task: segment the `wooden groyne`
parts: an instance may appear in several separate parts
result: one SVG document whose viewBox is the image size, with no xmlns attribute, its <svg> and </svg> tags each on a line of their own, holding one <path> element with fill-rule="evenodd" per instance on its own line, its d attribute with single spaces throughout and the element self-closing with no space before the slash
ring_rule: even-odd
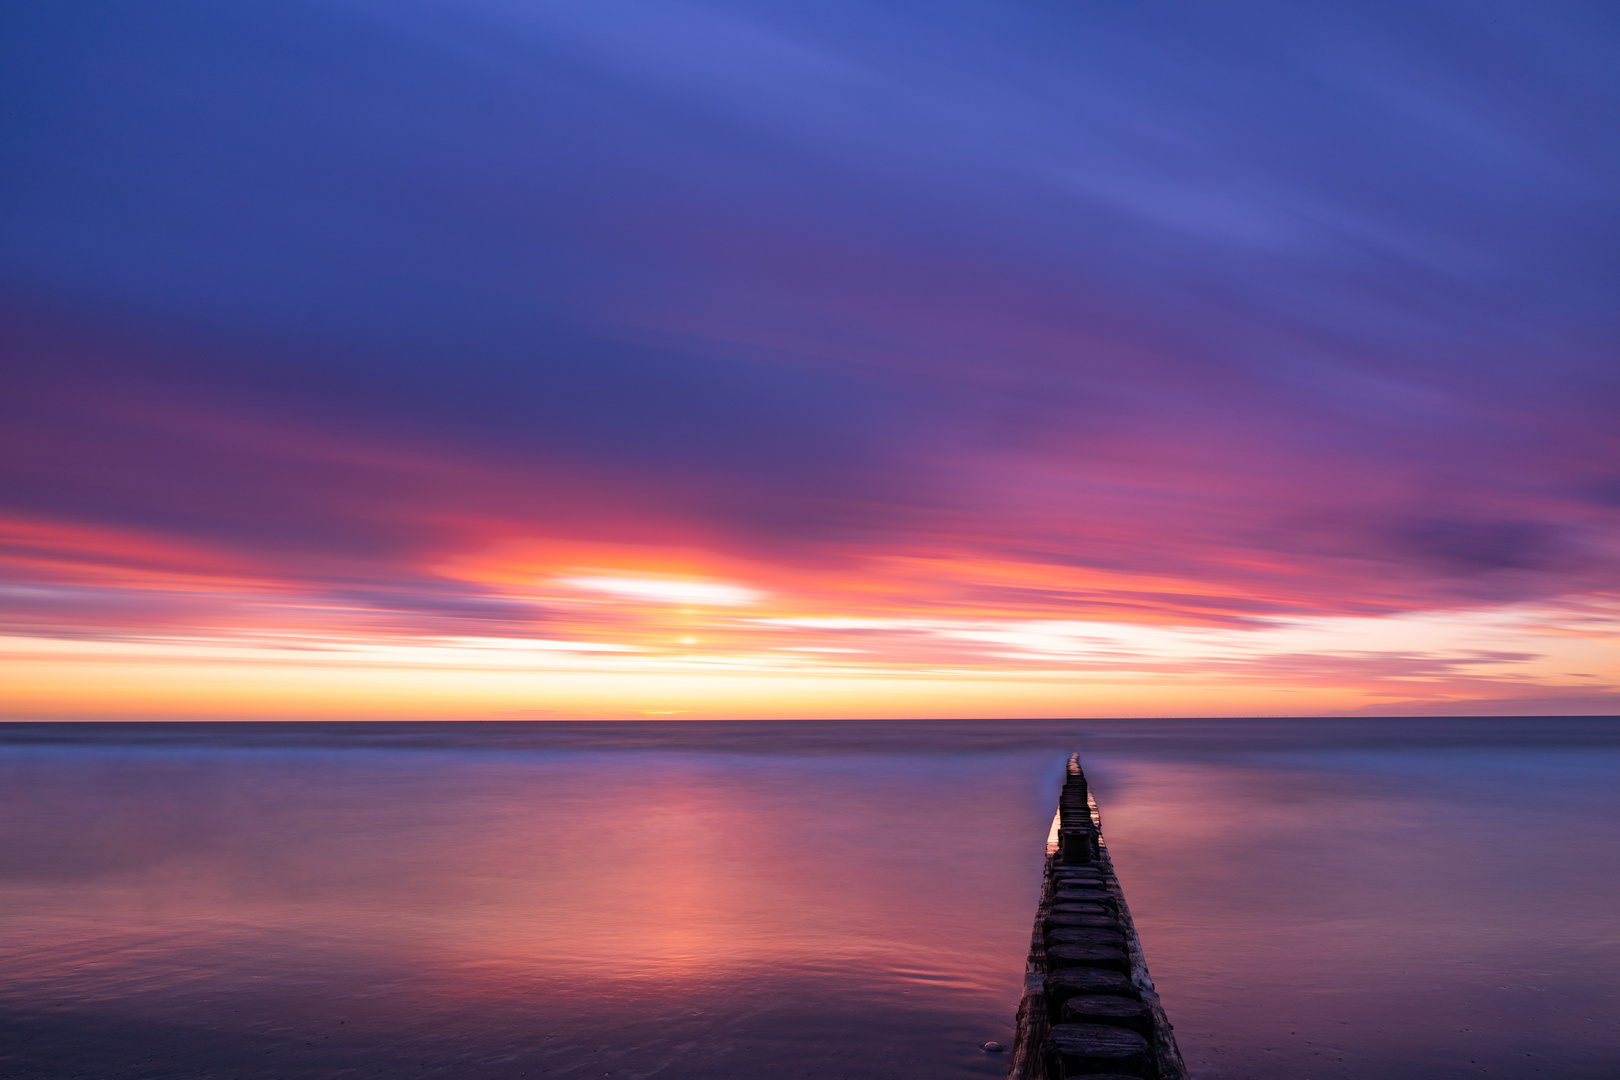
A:
<svg viewBox="0 0 1620 1080">
<path fill-rule="evenodd" d="M 1059 1080 L 1070 1077 L 1136 1077 L 1148 1080 L 1186 1080 L 1187 1075 L 1169 1023 L 1149 975 L 1141 946 L 1102 835 L 1100 816 L 1076 755 L 1069 759 L 1066 778 L 1048 842 L 1042 889 L 1034 924 L 1009 1073 L 1010 1080 Z"/>
</svg>

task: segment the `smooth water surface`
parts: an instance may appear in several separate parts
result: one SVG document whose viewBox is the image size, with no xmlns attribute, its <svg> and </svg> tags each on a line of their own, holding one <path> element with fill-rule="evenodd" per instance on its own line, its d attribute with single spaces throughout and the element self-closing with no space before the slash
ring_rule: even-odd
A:
<svg viewBox="0 0 1620 1080">
<path fill-rule="evenodd" d="M 1066 753 L 1079 749 L 1102 806 L 1105 831 L 1183 1052 L 1197 1078 L 1617 1076 L 1620 1066 L 1620 725 L 1613 720 L 1092 722 L 1084 723 L 313 725 L 8 725 L 0 740 L 0 1077 L 991 1077 L 1007 1065 L 977 1045 L 1010 1037 L 1050 816 Z"/>
</svg>

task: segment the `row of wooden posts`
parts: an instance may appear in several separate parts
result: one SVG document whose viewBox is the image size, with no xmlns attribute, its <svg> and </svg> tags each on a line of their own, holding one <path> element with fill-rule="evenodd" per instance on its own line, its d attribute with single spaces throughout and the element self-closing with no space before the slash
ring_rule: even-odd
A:
<svg viewBox="0 0 1620 1080">
<path fill-rule="evenodd" d="M 1130 1077 L 1152 1080 L 1185 1080 L 1186 1075 L 1170 1026 L 1148 975 L 1138 938 L 1101 835 L 1100 820 L 1077 757 L 1072 757 L 1060 797 L 1055 846 L 1049 851 L 1041 903 L 1038 911 L 1010 1076 L 1017 1080 Z"/>
</svg>

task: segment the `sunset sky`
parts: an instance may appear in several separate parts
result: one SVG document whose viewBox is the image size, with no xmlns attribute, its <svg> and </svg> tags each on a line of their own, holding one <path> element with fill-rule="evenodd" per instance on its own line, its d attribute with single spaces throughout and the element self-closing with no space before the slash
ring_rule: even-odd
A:
<svg viewBox="0 0 1620 1080">
<path fill-rule="evenodd" d="M 304 3 L 13 4 L 0 19 L 0 346 L 0 694 L 7 719 L 932 717 L 1620 712 L 1620 8 L 1603 3 L 985 3 L 310 0 Z"/>
</svg>

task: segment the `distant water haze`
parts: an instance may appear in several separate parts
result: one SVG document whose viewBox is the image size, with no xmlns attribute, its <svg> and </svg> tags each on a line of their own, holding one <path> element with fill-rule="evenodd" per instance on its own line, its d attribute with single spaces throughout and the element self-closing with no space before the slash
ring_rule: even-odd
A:
<svg viewBox="0 0 1620 1080">
<path fill-rule="evenodd" d="M 1079 749 L 1101 804 L 1106 835 L 1184 1055 L 1197 1078 L 1613 1077 L 1620 1069 L 1620 784 L 1620 722 L 1526 719 L 980 724 L 10 725 L 0 730 L 0 1074 L 39 1077 L 235 1076 L 994 1077 L 1007 1063 L 978 1044 L 1010 1040 L 1047 833 L 1065 754 Z"/>
</svg>

